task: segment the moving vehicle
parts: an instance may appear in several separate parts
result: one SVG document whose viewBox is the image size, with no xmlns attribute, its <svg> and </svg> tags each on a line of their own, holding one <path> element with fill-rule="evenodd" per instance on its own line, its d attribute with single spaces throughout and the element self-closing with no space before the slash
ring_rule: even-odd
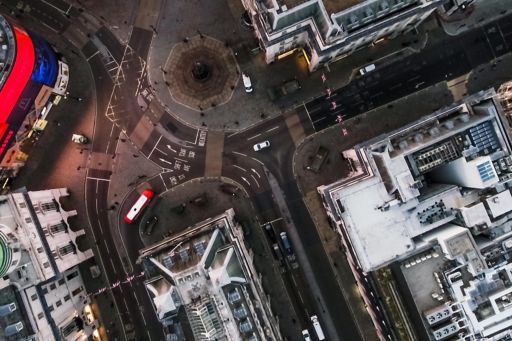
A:
<svg viewBox="0 0 512 341">
<path fill-rule="evenodd" d="M 79 144 L 87 144 L 88 142 L 88 138 L 86 136 L 79 134 L 73 134 L 72 137 L 72 142 Z"/>
<path fill-rule="evenodd" d="M 255 151 L 259 151 L 266 148 L 270 147 L 270 142 L 267 140 L 256 144 L 253 146 L 254 150 Z"/>
<path fill-rule="evenodd" d="M 245 89 L 246 92 L 249 93 L 253 92 L 253 90 L 252 83 L 250 78 L 247 74 L 243 73 L 242 74 L 242 78 Z"/>
<path fill-rule="evenodd" d="M 281 232 L 280 235 L 280 239 L 281 237 L 282 244 L 284 248 L 287 252 L 287 253 L 291 254 L 292 252 L 291 244 L 290 243 L 286 232 Z"/>
<path fill-rule="evenodd" d="M 360 75 L 365 75 L 367 73 L 374 71 L 376 68 L 375 64 L 371 64 L 364 67 L 359 70 Z"/>
<path fill-rule="evenodd" d="M 154 192 L 149 189 L 147 189 L 143 191 L 143 192 L 137 200 L 130 209 L 128 213 L 124 216 L 124 221 L 129 224 L 130 224 L 135 220 L 137 219 L 140 214 L 154 196 Z"/>
<path fill-rule="evenodd" d="M 293 79 L 283 83 L 281 86 L 279 86 L 267 89 L 267 92 L 271 100 L 275 100 L 283 96 L 293 93 L 297 91 L 301 88 L 300 84 L 297 79 Z"/>
<path fill-rule="evenodd" d="M 304 341 L 311 341 L 311 338 L 308 330 L 306 329 L 301 331 L 303 332 L 302 333 Z"/>
<path fill-rule="evenodd" d="M 149 236 L 152 232 L 154 228 L 158 221 L 158 217 L 157 216 L 153 216 L 146 221 L 146 225 L 144 231 L 145 234 Z"/>
<path fill-rule="evenodd" d="M 316 315 L 314 315 L 310 318 L 313 324 L 317 337 L 320 341 L 325 340 L 325 336 L 323 332 L 322 328 Z"/>
<path fill-rule="evenodd" d="M 276 236 L 273 228 L 271 223 L 266 223 L 268 224 L 263 225 L 263 227 L 269 239 L 274 243 L 276 243 Z"/>
<path fill-rule="evenodd" d="M 277 243 L 274 243 L 272 246 L 273 252 L 275 257 L 278 261 L 283 262 L 283 257 L 280 249 Z"/>
</svg>

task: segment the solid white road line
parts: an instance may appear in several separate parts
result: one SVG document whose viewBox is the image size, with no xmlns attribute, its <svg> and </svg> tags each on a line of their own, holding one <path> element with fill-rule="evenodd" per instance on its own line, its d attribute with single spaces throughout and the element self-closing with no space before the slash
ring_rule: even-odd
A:
<svg viewBox="0 0 512 341">
<path fill-rule="evenodd" d="M 260 133 L 258 134 L 257 134 L 251 137 L 247 138 L 247 141 L 251 140 L 260 136 L 262 134 Z"/>
<path fill-rule="evenodd" d="M 250 158 L 257 162 L 261 164 L 262 165 L 264 165 L 264 163 L 257 159 L 253 157 Z"/>
<path fill-rule="evenodd" d="M 163 135 L 161 135 L 154 146 L 152 150 L 148 156 L 149 159 L 156 148 L 161 139 L 162 139 Z"/>
<path fill-rule="evenodd" d="M 276 126 L 272 128 L 267 130 L 266 132 L 270 132 L 274 130 L 279 128 L 279 126 Z"/>
<path fill-rule="evenodd" d="M 245 172 L 247 172 L 247 170 L 242 167 L 241 167 L 237 165 L 232 165 L 235 167 Z"/>
<path fill-rule="evenodd" d="M 88 61 L 92 58 L 98 54 L 99 54 L 99 50 L 96 51 L 96 52 L 89 57 L 85 59 Z"/>
<path fill-rule="evenodd" d="M 107 179 L 92 177 L 88 177 L 85 179 L 88 179 L 98 181 L 105 181 L 109 182 L 110 180 L 111 179 Z"/>
<path fill-rule="evenodd" d="M 239 152 L 233 151 L 232 153 L 242 156 L 247 157 L 247 155 Z"/>
<path fill-rule="evenodd" d="M 258 177 L 259 178 L 261 178 L 260 174 L 253 168 L 251 168 L 251 171 L 255 173 Z"/>
<path fill-rule="evenodd" d="M 251 176 L 254 180 L 256 182 L 258 189 L 260 186 L 257 180 L 254 176 L 254 175 L 251 174 Z"/>
<path fill-rule="evenodd" d="M 163 154 L 167 156 L 168 154 L 158 148 L 156 148 L 156 150 Z"/>
</svg>

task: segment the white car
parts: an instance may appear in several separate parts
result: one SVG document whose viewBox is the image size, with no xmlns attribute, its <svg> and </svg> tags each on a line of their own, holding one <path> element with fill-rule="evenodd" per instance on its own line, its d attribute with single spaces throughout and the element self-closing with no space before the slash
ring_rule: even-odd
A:
<svg viewBox="0 0 512 341">
<path fill-rule="evenodd" d="M 250 78 L 247 74 L 243 73 L 242 74 L 242 78 L 244 86 L 246 92 L 249 93 L 253 92 L 253 90 L 252 83 Z"/>
<path fill-rule="evenodd" d="M 304 341 L 311 341 L 311 338 L 308 330 L 306 329 L 301 331 L 303 332 L 302 333 Z"/>
<path fill-rule="evenodd" d="M 360 75 L 365 75 L 367 73 L 374 71 L 376 68 L 375 64 L 371 64 L 364 67 L 359 70 Z"/>
<path fill-rule="evenodd" d="M 265 148 L 271 147 L 270 146 L 270 142 L 267 140 L 256 144 L 253 146 L 254 150 L 255 151 L 259 151 Z"/>
</svg>

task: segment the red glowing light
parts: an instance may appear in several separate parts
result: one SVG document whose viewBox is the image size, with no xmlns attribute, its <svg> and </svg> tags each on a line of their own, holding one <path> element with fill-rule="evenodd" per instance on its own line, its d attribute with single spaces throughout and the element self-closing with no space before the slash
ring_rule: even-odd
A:
<svg viewBox="0 0 512 341">
<path fill-rule="evenodd" d="M 19 99 L 24 89 L 32 74 L 35 63 L 35 53 L 34 46 L 30 37 L 26 31 L 13 25 L 16 41 L 16 55 L 13 67 L 4 85 L 0 91 L 0 103 L 2 104 L 0 107 L 0 122 L 5 123 Z"/>
</svg>

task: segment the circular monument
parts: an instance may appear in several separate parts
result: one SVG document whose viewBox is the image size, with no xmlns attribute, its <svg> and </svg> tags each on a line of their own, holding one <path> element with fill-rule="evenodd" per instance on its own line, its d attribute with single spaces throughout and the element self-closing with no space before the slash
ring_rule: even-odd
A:
<svg viewBox="0 0 512 341">
<path fill-rule="evenodd" d="M 171 51 L 165 66 L 164 78 L 174 100 L 179 103 L 197 111 L 204 111 L 210 108 L 224 104 L 230 100 L 239 77 L 236 60 L 231 50 L 218 40 L 204 36 L 197 36 L 177 44 Z"/>
</svg>

